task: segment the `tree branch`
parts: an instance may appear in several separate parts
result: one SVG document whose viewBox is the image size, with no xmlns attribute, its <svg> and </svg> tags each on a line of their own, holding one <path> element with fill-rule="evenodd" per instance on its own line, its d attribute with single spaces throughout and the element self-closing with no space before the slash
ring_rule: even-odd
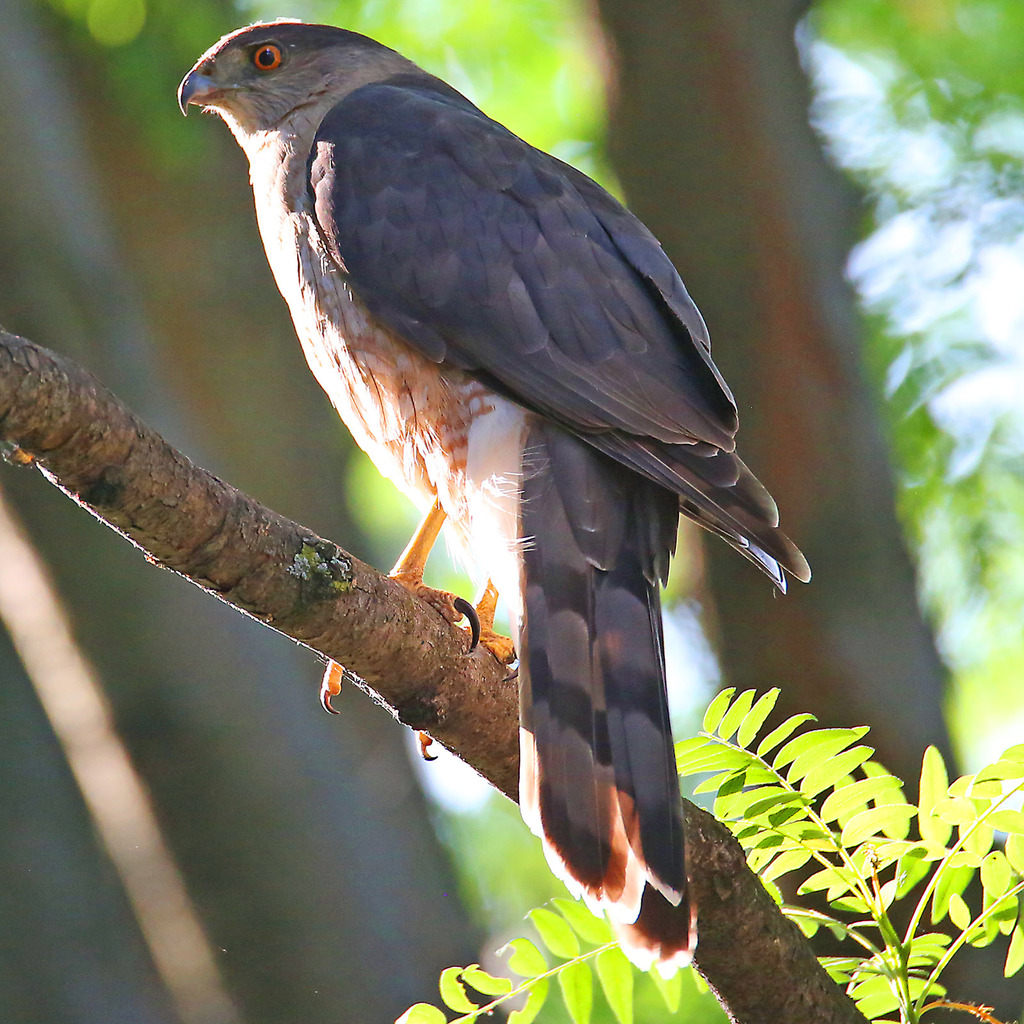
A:
<svg viewBox="0 0 1024 1024">
<path fill-rule="evenodd" d="M 30 462 L 70 497 L 141 549 L 149 561 L 175 572 L 242 611 L 355 673 L 373 698 L 409 726 L 426 730 L 514 801 L 518 786 L 518 697 L 516 684 L 485 649 L 467 654 L 468 638 L 400 585 L 313 532 L 277 514 L 192 463 L 134 415 L 92 375 L 63 357 L 0 330 L 0 438 L 18 447 L 13 463 Z M 687 805 L 687 835 L 693 887 L 700 909 L 700 941 L 696 962 L 734 1021 L 744 1022 L 863 1022 L 850 1000 L 827 978 L 796 926 L 784 918 L 746 865 L 742 851 L 728 830 L 700 808 Z"/>
</svg>

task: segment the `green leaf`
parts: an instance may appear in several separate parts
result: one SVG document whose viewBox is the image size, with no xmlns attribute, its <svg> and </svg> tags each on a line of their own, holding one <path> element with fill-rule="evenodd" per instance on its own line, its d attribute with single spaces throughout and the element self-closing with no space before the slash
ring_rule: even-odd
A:
<svg viewBox="0 0 1024 1024">
<path fill-rule="evenodd" d="M 979 869 L 983 858 L 972 851 L 962 849 L 949 857 L 948 862 L 951 868 L 957 868 L 966 867 L 972 869 Z"/>
<path fill-rule="evenodd" d="M 949 796 L 954 797 L 966 797 L 980 801 L 977 806 L 982 810 L 986 801 L 990 803 L 1000 798 L 1003 794 L 1003 786 L 1001 782 L 994 780 L 978 782 L 975 775 L 967 775 L 956 780 L 949 786 Z"/>
<path fill-rule="evenodd" d="M 820 814 L 824 821 L 834 821 L 846 816 L 852 812 L 867 806 L 868 802 L 892 788 L 894 784 L 898 786 L 903 784 L 892 776 L 886 775 L 863 779 L 838 788 L 825 799 Z"/>
<path fill-rule="evenodd" d="M 674 1015 L 678 1010 L 680 1004 L 682 988 L 682 972 L 677 971 L 667 978 L 663 977 L 658 970 L 653 970 L 649 975 L 662 997 L 670 1014 Z"/>
<path fill-rule="evenodd" d="M 1011 780 L 1015 781 L 1024 779 L 1024 763 L 1001 759 L 981 769 L 975 776 L 977 783 L 992 780 Z"/>
<path fill-rule="evenodd" d="M 956 797 L 937 800 L 933 807 L 933 813 L 943 821 L 956 825 L 970 825 L 977 819 L 979 810 L 974 801 L 965 797 Z"/>
<path fill-rule="evenodd" d="M 952 942 L 951 937 L 942 933 L 925 933 L 914 938 L 910 943 L 908 957 L 908 966 L 917 968 L 934 966 L 943 956 L 946 948 Z"/>
<path fill-rule="evenodd" d="M 526 1001 L 522 1008 L 511 1013 L 508 1018 L 508 1024 L 532 1024 L 545 1002 L 549 991 L 549 979 L 544 978 L 530 987 Z"/>
<path fill-rule="evenodd" d="M 1024 874 L 1024 836 L 1017 834 L 1012 834 L 1007 837 L 1004 849 L 1007 858 L 1014 870 L 1019 874 Z"/>
<path fill-rule="evenodd" d="M 612 1010 L 620 1024 L 633 1024 L 633 994 L 634 974 L 632 966 L 619 948 L 614 947 L 603 951 L 596 957 L 595 968 L 605 996 Z"/>
<path fill-rule="evenodd" d="M 716 800 L 724 797 L 735 796 L 746 791 L 751 801 L 759 794 L 778 789 L 777 778 L 768 772 L 751 768 L 748 764 L 739 769 L 720 773 L 695 786 L 693 792 L 697 794 L 707 792 L 716 792 Z M 744 753 L 740 756 L 751 756 Z"/>
<path fill-rule="evenodd" d="M 811 851 L 799 847 L 798 849 L 788 850 L 780 854 L 764 869 L 760 873 L 762 881 L 772 880 L 801 867 L 811 858 Z"/>
<path fill-rule="evenodd" d="M 498 951 L 499 955 L 504 954 L 506 950 L 513 950 L 506 964 L 511 971 L 525 978 L 532 978 L 544 973 L 549 969 L 546 959 L 533 942 L 526 938 L 517 938 L 512 940 Z"/>
<path fill-rule="evenodd" d="M 858 896 L 850 895 L 833 898 L 829 897 L 829 901 L 833 908 L 844 911 L 857 914 L 869 913 L 871 909 L 865 901 Z"/>
<path fill-rule="evenodd" d="M 903 898 L 921 881 L 930 873 L 930 860 L 939 859 L 938 856 L 933 857 L 929 852 L 918 847 L 914 847 L 900 858 L 896 871 L 896 877 L 899 883 L 898 898 Z"/>
<path fill-rule="evenodd" d="M 983 888 L 987 897 L 993 900 L 1000 898 L 1011 888 L 1011 870 L 1010 865 L 1002 851 L 998 850 L 993 850 L 986 856 L 981 865 L 980 874 Z"/>
<path fill-rule="evenodd" d="M 883 909 L 887 910 L 891 906 L 897 895 L 898 889 L 898 881 L 895 879 L 891 879 L 880 885 L 878 896 L 878 901 Z"/>
<path fill-rule="evenodd" d="M 794 845 L 799 845 L 811 849 L 835 851 L 836 843 L 832 834 L 822 828 L 816 821 L 807 819 L 796 819 L 783 823 L 778 826 L 780 832 Z"/>
<path fill-rule="evenodd" d="M 966 930 L 970 926 L 973 916 L 966 902 L 959 893 L 950 893 L 948 911 L 950 919 L 954 925 L 962 931 Z"/>
<path fill-rule="evenodd" d="M 781 690 L 773 687 L 759 698 L 751 710 L 744 718 L 737 731 L 737 743 L 744 748 L 748 747 L 774 707 Z"/>
<path fill-rule="evenodd" d="M 747 806 L 758 798 L 767 789 L 771 790 L 778 787 L 773 786 L 769 787 L 759 786 L 746 787 L 746 771 L 740 771 L 726 776 L 717 788 L 716 805 L 728 806 L 736 809 L 736 817 Z"/>
<path fill-rule="evenodd" d="M 773 827 L 779 828 L 795 818 L 800 819 L 805 818 L 804 809 L 800 806 L 794 806 L 793 805 L 778 808 L 767 815 L 768 822 Z"/>
<path fill-rule="evenodd" d="M 751 844 L 751 848 L 757 850 L 774 850 L 784 845 L 786 841 L 784 836 L 775 832 L 769 832 L 758 830 L 756 841 Z"/>
<path fill-rule="evenodd" d="M 907 804 L 886 804 L 879 807 L 870 808 L 854 815 L 843 828 L 841 835 L 841 844 L 846 847 L 854 846 L 868 838 L 882 833 L 891 838 L 904 838 L 908 831 L 910 819 L 917 813 L 917 808 Z"/>
<path fill-rule="evenodd" d="M 939 817 L 933 815 L 933 809 L 938 801 L 946 798 L 948 789 L 948 773 L 941 753 L 933 746 L 929 746 L 924 753 L 920 782 L 919 817 L 918 827 L 922 838 L 943 845 L 948 843 L 951 833 L 950 824 Z"/>
<path fill-rule="evenodd" d="M 845 984 L 849 982 L 853 974 L 860 966 L 863 958 L 857 957 L 821 956 L 818 960 L 835 982 Z"/>
<path fill-rule="evenodd" d="M 999 760 L 1006 760 L 1018 762 L 1024 762 L 1024 744 L 1020 744 L 1011 747 L 1004 751 Z"/>
<path fill-rule="evenodd" d="M 932 813 L 922 818 L 919 813 L 918 829 L 922 839 L 944 846 L 948 845 L 952 832 L 952 825 Z"/>
<path fill-rule="evenodd" d="M 946 797 L 949 783 L 947 770 L 941 754 L 935 746 L 928 746 L 924 753 L 920 778 L 920 788 L 919 810 L 922 817 L 929 814 L 937 801 Z"/>
<path fill-rule="evenodd" d="M 991 910 L 991 919 L 996 925 L 999 932 L 1005 935 L 1011 934 L 1017 922 L 1020 907 L 1017 896 L 1006 896 L 997 903 Z"/>
<path fill-rule="evenodd" d="M 927 856 L 929 851 L 928 845 L 921 841 L 913 842 L 906 840 L 888 840 L 877 844 L 870 844 L 873 859 L 877 862 L 878 869 L 889 865 L 907 854 L 912 854 L 920 858 Z M 941 849 L 933 859 L 937 859 L 945 854 L 945 847 Z M 868 851 L 866 846 L 858 849 L 857 854 L 861 850 Z"/>
<path fill-rule="evenodd" d="M 757 756 L 763 757 L 773 749 L 784 741 L 798 728 L 807 722 L 816 720 L 814 714 L 804 713 L 790 717 L 778 726 L 761 741 L 756 750 Z"/>
<path fill-rule="evenodd" d="M 495 997 L 505 995 L 512 991 L 513 986 L 511 981 L 507 978 L 494 976 L 485 971 L 477 965 L 470 965 L 463 970 L 462 975 L 463 981 L 479 992 L 487 996 Z"/>
<path fill-rule="evenodd" d="M 473 1012 L 479 1009 L 479 1004 L 470 1000 L 460 979 L 463 969 L 457 966 L 445 969 L 439 977 L 439 989 L 441 997 L 447 1006 L 461 1013 Z"/>
<path fill-rule="evenodd" d="M 749 819 L 754 819 L 777 807 L 793 804 L 803 807 L 808 806 L 808 801 L 800 792 L 775 787 L 762 787 L 772 791 L 757 799 L 746 808 L 744 816 Z"/>
<path fill-rule="evenodd" d="M 743 692 L 731 705 L 723 717 L 717 728 L 718 735 L 724 740 L 729 740 L 751 709 L 756 690 L 750 689 Z"/>
<path fill-rule="evenodd" d="M 949 909 L 949 902 L 952 896 L 962 893 L 975 873 L 972 867 L 955 867 L 944 864 L 937 869 L 937 882 L 932 894 L 931 921 L 936 924 L 944 919 Z"/>
<path fill-rule="evenodd" d="M 821 870 L 812 875 L 801 884 L 797 894 L 802 895 L 827 889 L 835 890 L 839 889 L 844 892 L 852 891 L 856 884 L 856 879 L 853 873 L 846 868 L 830 867 Z"/>
<path fill-rule="evenodd" d="M 723 718 L 735 692 L 735 687 L 729 687 L 720 692 L 709 705 L 703 719 L 702 727 L 703 731 L 710 734 L 715 732 Z"/>
<path fill-rule="evenodd" d="M 986 819 L 986 825 L 999 831 L 1017 835 L 1024 835 L 1024 815 L 1021 811 L 1009 809 L 1002 809 L 992 812 Z"/>
<path fill-rule="evenodd" d="M 713 812 L 720 820 L 741 819 L 751 823 L 756 822 L 763 826 L 769 822 L 776 820 L 778 811 L 786 809 L 782 819 L 787 820 L 794 817 L 804 818 L 811 802 L 797 792 L 775 786 L 763 786 L 735 794 L 720 794 L 716 799 Z"/>
<path fill-rule="evenodd" d="M 788 781 L 795 783 L 809 770 L 822 761 L 835 755 L 861 739 L 868 731 L 867 726 L 856 728 L 837 728 L 812 730 L 795 737 L 784 745 L 772 761 L 773 767 L 777 770 L 791 764 L 790 770 L 787 774 Z"/>
<path fill-rule="evenodd" d="M 1013 930 L 1004 966 L 1004 977 L 1010 977 L 1016 974 L 1024 964 L 1024 931 L 1019 923 Z"/>
<path fill-rule="evenodd" d="M 706 755 L 707 751 L 711 750 L 716 746 L 714 742 L 703 736 L 695 736 L 677 742 L 674 747 L 678 775 L 691 774 L 690 765 L 696 763 L 700 763 Z"/>
<path fill-rule="evenodd" d="M 713 772 L 748 768 L 756 763 L 748 752 L 732 748 L 716 743 L 704 742 L 704 749 L 685 754 L 681 757 L 677 752 L 677 772 L 681 775 L 691 775 L 706 772 Z"/>
<path fill-rule="evenodd" d="M 713 747 L 716 743 L 704 736 L 696 735 L 677 741 L 674 745 L 674 749 L 677 760 L 689 757 L 705 748 Z"/>
<path fill-rule="evenodd" d="M 994 838 L 994 830 L 988 824 L 976 824 L 971 828 L 971 832 L 964 844 L 964 849 L 976 854 L 980 860 L 992 849 Z M 961 826 L 960 830 L 961 834 L 970 826 Z"/>
<path fill-rule="evenodd" d="M 437 1007 L 431 1004 L 421 1002 L 410 1007 L 396 1020 L 395 1024 L 447 1024 L 447 1016 Z"/>
<path fill-rule="evenodd" d="M 775 883 L 769 879 L 761 877 L 760 881 L 768 894 L 777 906 L 782 907 L 784 900 L 781 891 Z"/>
<path fill-rule="evenodd" d="M 967 937 L 969 944 L 977 948 L 981 948 L 990 944 L 998 937 L 999 933 L 998 923 L 991 918 L 987 918 L 982 924 L 971 929 Z"/>
<path fill-rule="evenodd" d="M 575 1024 L 589 1024 L 593 1000 L 593 976 L 587 963 L 576 962 L 568 964 L 557 973 L 558 981 L 566 1007 Z"/>
<path fill-rule="evenodd" d="M 974 780 L 974 775 L 970 774 L 959 777 L 950 784 L 948 792 L 950 797 L 961 797 L 967 794 Z"/>
<path fill-rule="evenodd" d="M 858 1010 L 870 1020 L 876 1019 L 885 1013 L 898 1008 L 899 1002 L 892 990 L 889 980 L 883 976 L 875 976 L 855 984 L 850 993 L 856 1002 Z"/>
<path fill-rule="evenodd" d="M 537 908 L 529 912 L 528 916 L 537 930 L 542 941 L 552 953 L 563 959 L 569 960 L 579 955 L 580 947 L 575 934 L 563 918 L 551 911 L 543 908 Z"/>
<path fill-rule="evenodd" d="M 811 768 L 804 776 L 799 789 L 805 796 L 812 797 L 831 787 L 840 779 L 850 774 L 874 753 L 873 748 L 863 745 L 859 745 L 846 750 Z"/>
<path fill-rule="evenodd" d="M 726 781 L 735 777 L 738 773 L 734 770 L 730 770 L 717 773 L 702 781 L 694 787 L 693 792 L 696 795 L 709 792 L 717 792 Z"/>
<path fill-rule="evenodd" d="M 820 923 L 817 919 L 800 916 L 795 917 L 791 914 L 787 914 L 797 925 L 806 938 L 814 938 L 820 927 Z"/>
<path fill-rule="evenodd" d="M 586 941 L 598 945 L 611 941 L 612 937 L 611 929 L 606 919 L 595 916 L 583 903 L 563 897 L 555 897 L 551 902 L 579 936 Z"/>
</svg>

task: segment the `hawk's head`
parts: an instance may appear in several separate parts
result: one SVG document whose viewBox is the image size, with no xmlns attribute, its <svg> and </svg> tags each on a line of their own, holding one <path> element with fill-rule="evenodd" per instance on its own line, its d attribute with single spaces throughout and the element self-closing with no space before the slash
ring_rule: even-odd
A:
<svg viewBox="0 0 1024 1024">
<path fill-rule="evenodd" d="M 178 101 L 184 114 L 191 103 L 221 115 L 237 137 L 277 128 L 299 109 L 306 112 L 315 125 L 327 110 L 355 88 L 396 74 L 417 69 L 405 57 L 367 37 L 335 27 L 282 20 L 245 27 L 223 37 L 199 59 L 178 87 Z"/>
</svg>

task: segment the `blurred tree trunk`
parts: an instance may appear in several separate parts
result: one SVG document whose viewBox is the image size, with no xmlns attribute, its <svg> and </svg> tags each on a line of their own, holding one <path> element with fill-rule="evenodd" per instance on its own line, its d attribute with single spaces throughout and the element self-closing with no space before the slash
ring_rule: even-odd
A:
<svg viewBox="0 0 1024 1024">
<path fill-rule="evenodd" d="M 726 682 L 739 688 L 781 686 L 777 715 L 812 710 L 825 725 L 869 724 L 878 758 L 915 790 L 924 746 L 935 743 L 950 760 L 951 749 L 942 711 L 946 674 L 918 605 L 913 569 L 896 515 L 893 472 L 877 406 L 880 400 L 864 378 L 862 329 L 843 272 L 857 211 L 857 196 L 829 164 L 808 124 L 809 89 L 794 40 L 798 22 L 810 6 L 808 0 L 597 0 L 610 56 L 612 123 L 609 149 L 631 206 L 663 242 L 709 324 L 716 361 L 735 391 L 740 410 L 739 451 L 777 498 L 786 532 L 803 548 L 815 578 L 780 598 L 741 558 L 712 538 L 705 547 L 710 623 Z M 1007 1020 L 1020 1010 L 1019 982 L 1002 979 L 1001 950 L 966 950 L 943 979 L 954 996 L 992 1004 Z"/>
<path fill-rule="evenodd" d="M 115 871 L 97 847 L 91 825 L 59 747 L 5 632 L 0 628 L 0 861 L 4 883 L 0 889 L 0 999 L 4 1020 L 17 1024 L 116 1022 L 120 1024 L 174 1024 L 176 1019 L 170 1000 L 154 970 Z"/>
<path fill-rule="evenodd" d="M 739 451 L 779 501 L 784 529 L 806 552 L 815 578 L 781 598 L 725 546 L 712 540 L 705 546 L 712 627 L 727 682 L 741 688 L 781 685 L 780 713 L 813 710 L 826 725 L 870 724 L 880 760 L 913 785 L 923 749 L 929 742 L 951 752 L 941 709 L 946 675 L 917 604 L 913 570 L 895 513 L 893 476 L 874 393 L 865 381 L 859 323 L 842 274 L 857 200 L 825 159 L 808 123 L 809 88 L 800 66 L 793 33 L 808 4 L 802 0 L 718 0 L 600 0 L 614 75 L 611 151 L 630 203 L 666 246 L 709 324 L 717 363 L 735 391 L 740 409 Z"/>
<path fill-rule="evenodd" d="M 145 563 L 134 550 L 28 474 L 6 473 L 3 481 L 53 571 L 87 655 L 103 677 L 122 734 L 154 799 L 167 836 L 220 958 L 220 967 L 247 1022 L 385 1021 L 434 989 L 439 968 L 474 958 L 469 930 L 405 753 L 401 728 L 361 696 L 347 695 L 339 718 L 324 716 L 315 697 L 320 667 L 276 636 Z M 95 54 L 63 22 L 27 0 L 11 0 L 0 6 L 0 33 L 13 57 L 0 67 L 0 139 L 0 183 L 0 322 L 79 358 L 177 444 L 199 456 L 196 437 L 210 453 L 201 459 L 266 502 L 369 555 L 344 511 L 341 428 L 306 370 L 257 238 L 242 158 L 226 135 L 221 146 L 197 129 L 191 158 L 168 172 L 147 148 L 145 127 L 120 114 L 117 93 L 95 73 Z M 0 903 L 0 1003 L 10 1024 L 91 1024 L 174 1020 L 139 937 L 60 760 L 60 752 L 6 645 L 0 644 L 5 709 L 0 782 L 8 823 L 27 822 L 25 841 L 6 832 L 0 845 L 5 894 Z M 178 120 L 173 81 L 165 82 L 154 117 Z"/>
</svg>

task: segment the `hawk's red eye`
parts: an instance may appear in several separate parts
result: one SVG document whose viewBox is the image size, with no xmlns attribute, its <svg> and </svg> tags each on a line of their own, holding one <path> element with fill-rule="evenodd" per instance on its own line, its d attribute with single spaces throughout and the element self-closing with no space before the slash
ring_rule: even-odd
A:
<svg viewBox="0 0 1024 1024">
<path fill-rule="evenodd" d="M 282 49 L 276 44 L 271 43 L 259 47 L 254 50 L 251 57 L 252 62 L 256 69 L 265 72 L 274 70 L 281 65 L 283 58 Z"/>
</svg>

